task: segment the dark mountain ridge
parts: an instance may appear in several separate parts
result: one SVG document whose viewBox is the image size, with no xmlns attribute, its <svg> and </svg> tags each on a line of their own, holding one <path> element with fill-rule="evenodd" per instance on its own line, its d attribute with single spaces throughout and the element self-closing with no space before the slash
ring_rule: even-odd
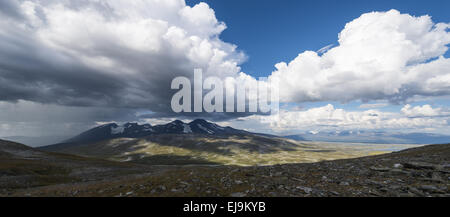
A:
<svg viewBox="0 0 450 217">
<path fill-rule="evenodd" d="M 65 144 L 92 143 L 110 139 L 121 138 L 140 138 L 153 135 L 166 134 L 190 134 L 213 135 L 217 136 L 224 135 L 243 135 L 251 133 L 243 130 L 235 129 L 231 127 L 223 127 L 202 119 L 197 119 L 189 123 L 185 123 L 179 120 L 174 121 L 167 124 L 153 126 L 149 124 L 127 123 L 119 126 L 117 123 L 110 123 L 93 128 L 82 133 L 59 144 Z"/>
</svg>

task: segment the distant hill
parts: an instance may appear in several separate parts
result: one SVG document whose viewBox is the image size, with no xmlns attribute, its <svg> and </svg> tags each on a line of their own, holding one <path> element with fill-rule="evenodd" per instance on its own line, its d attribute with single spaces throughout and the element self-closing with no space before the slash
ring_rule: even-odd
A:
<svg viewBox="0 0 450 217">
<path fill-rule="evenodd" d="M 114 177 L 122 175 L 140 172 L 145 172 L 146 169 L 138 165 L 108 161 L 101 159 L 95 159 L 66 154 L 56 153 L 51 153 L 35 149 L 19 143 L 4 140 L 0 140 L 0 192 L 5 189 L 26 188 L 46 185 L 66 183 L 83 180 L 99 180 L 105 177 Z"/>
<path fill-rule="evenodd" d="M 18 143 L 4 140 L 0 140 L 0 156 L 4 158 L 17 158 L 32 157 L 35 155 L 40 154 L 40 152 L 36 151 L 29 147 L 25 145 Z"/>
<path fill-rule="evenodd" d="M 293 139 L 299 141 L 311 141 L 334 142 L 340 142 L 363 143 L 393 144 L 442 144 L 450 142 L 450 136 L 428 133 L 395 133 L 383 132 L 361 131 L 341 131 L 339 132 L 329 132 L 307 133 L 285 136 L 285 138 Z"/>
<path fill-rule="evenodd" d="M 66 135 L 67 136 L 41 136 L 37 137 L 23 136 L 12 136 L 4 137 L 0 138 L 9 141 L 17 142 L 18 143 L 24 144 L 31 147 L 38 147 L 57 143 L 71 137 Z"/>
</svg>

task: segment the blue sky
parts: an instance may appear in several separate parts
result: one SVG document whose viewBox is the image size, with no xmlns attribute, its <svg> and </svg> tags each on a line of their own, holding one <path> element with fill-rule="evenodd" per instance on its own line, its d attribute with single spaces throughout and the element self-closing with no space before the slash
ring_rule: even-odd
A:
<svg viewBox="0 0 450 217">
<path fill-rule="evenodd" d="M 375 11 L 386 11 L 392 9 L 397 9 L 402 13 L 406 13 L 416 16 L 431 15 L 434 22 L 448 22 L 450 18 L 450 1 L 446 0 L 332 0 L 284 0 L 280 1 L 266 0 L 187 0 L 187 4 L 192 6 L 201 2 L 207 2 L 215 12 L 218 20 L 225 22 L 228 28 L 219 36 L 225 41 L 235 44 L 249 56 L 248 61 L 241 65 L 243 71 L 256 77 L 264 77 L 270 75 L 274 69 L 274 64 L 283 61 L 289 61 L 305 50 L 311 50 L 315 51 L 330 44 L 337 44 L 338 33 L 343 29 L 346 23 L 355 19 L 364 13 Z M 449 52 L 445 55 L 449 57 Z"/>
</svg>

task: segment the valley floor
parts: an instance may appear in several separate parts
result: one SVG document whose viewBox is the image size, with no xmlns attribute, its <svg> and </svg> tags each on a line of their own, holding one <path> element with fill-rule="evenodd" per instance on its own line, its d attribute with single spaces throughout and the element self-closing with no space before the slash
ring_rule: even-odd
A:
<svg viewBox="0 0 450 217">
<path fill-rule="evenodd" d="M 348 196 L 352 197 L 371 196 L 427 196 L 446 197 L 450 196 L 450 144 L 445 145 L 431 145 L 387 154 L 351 159 L 310 163 L 252 167 L 224 166 L 151 166 L 136 175 L 128 175 L 109 177 L 104 177 L 99 180 L 67 182 L 63 184 L 53 184 L 45 186 L 23 188 L 3 188 L 0 192 L 0 196 L 61 196 L 65 197 L 104 196 L 150 197 L 169 196 L 264 196 L 275 197 L 279 196 L 298 197 L 310 196 L 317 197 L 335 197 Z"/>
</svg>

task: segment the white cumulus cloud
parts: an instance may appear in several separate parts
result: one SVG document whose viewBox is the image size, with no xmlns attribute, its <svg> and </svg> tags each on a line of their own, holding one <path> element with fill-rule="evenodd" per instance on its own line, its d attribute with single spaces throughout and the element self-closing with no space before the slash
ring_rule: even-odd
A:
<svg viewBox="0 0 450 217">
<path fill-rule="evenodd" d="M 427 96 L 446 95 L 450 94 L 450 60 L 442 56 L 447 52 L 450 41 L 449 23 L 433 23 L 430 16 L 415 17 L 407 14 L 402 14 L 396 10 L 391 10 L 386 12 L 377 12 L 367 13 L 348 23 L 339 35 L 339 45 L 330 49 L 320 56 L 316 51 L 306 51 L 300 54 L 295 59 L 288 63 L 283 62 L 276 64 L 277 70 L 272 73 L 271 79 L 280 80 L 280 88 L 281 99 L 290 102 L 321 101 L 337 101 L 344 102 L 354 100 L 361 100 L 365 101 L 383 99 L 399 102 L 414 96 Z"/>
<path fill-rule="evenodd" d="M 278 115 L 264 116 L 253 116 L 242 118 L 240 120 L 250 121 L 255 126 L 260 126 L 263 128 L 267 126 L 274 132 L 283 134 L 290 133 L 312 131 L 347 130 L 396 130 L 400 129 L 414 131 L 425 129 L 433 130 L 434 132 L 449 133 L 450 113 L 443 108 L 433 108 L 429 105 L 412 107 L 408 105 L 403 108 L 398 112 L 387 112 L 374 109 L 370 109 L 363 111 L 349 111 L 338 108 L 331 104 L 328 105 L 299 111 L 281 110 Z"/>
<path fill-rule="evenodd" d="M 405 115 L 409 117 L 424 117 L 443 116 L 449 116 L 450 114 L 450 112 L 445 110 L 441 108 L 433 108 L 429 105 L 417 106 L 414 107 L 408 104 L 401 109 L 401 112 Z"/>
</svg>

